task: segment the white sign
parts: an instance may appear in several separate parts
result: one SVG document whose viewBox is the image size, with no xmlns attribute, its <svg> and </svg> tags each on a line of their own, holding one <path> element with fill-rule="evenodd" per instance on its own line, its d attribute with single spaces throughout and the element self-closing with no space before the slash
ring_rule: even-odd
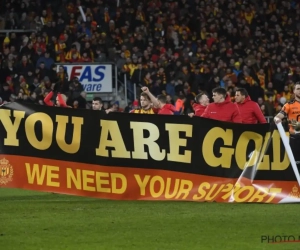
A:
<svg viewBox="0 0 300 250">
<path fill-rule="evenodd" d="M 93 65 L 85 64 L 87 65 L 73 64 L 68 64 L 70 65 L 58 65 L 58 69 L 62 66 L 65 68 L 68 75 L 69 81 L 76 77 L 80 80 L 79 81 L 83 86 L 85 92 L 90 93 L 105 93 L 112 92 L 112 65 Z"/>
</svg>

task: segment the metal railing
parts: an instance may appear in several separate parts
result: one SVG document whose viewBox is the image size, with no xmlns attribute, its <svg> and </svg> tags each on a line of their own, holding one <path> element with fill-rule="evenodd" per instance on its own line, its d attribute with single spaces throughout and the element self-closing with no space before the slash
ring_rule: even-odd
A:
<svg viewBox="0 0 300 250">
<path fill-rule="evenodd" d="M 133 99 L 136 100 L 137 98 L 137 91 L 136 87 L 137 88 L 135 83 L 133 83 L 133 89 L 132 91 L 129 87 L 128 89 L 127 78 L 127 74 L 124 74 L 124 82 L 123 87 L 124 85 L 124 90 L 125 100 L 128 105 L 128 93 L 129 91 L 130 95 L 134 97 Z"/>
<path fill-rule="evenodd" d="M 271 123 L 273 121 L 274 117 L 272 116 L 265 116 L 266 119 L 268 123 Z"/>
<path fill-rule="evenodd" d="M 0 28 L 0 33 L 5 33 L 7 37 L 8 36 L 9 36 L 10 33 L 29 33 L 36 32 L 36 30 L 23 30 L 19 29 L 13 30 L 15 29 L 5 30 L 7 29 L 1 30 Z"/>
<path fill-rule="evenodd" d="M 123 85 L 124 89 L 125 101 L 128 106 L 128 91 L 134 98 L 135 101 L 137 97 L 136 84 L 133 84 L 133 90 L 132 90 L 128 88 L 127 79 L 127 74 L 124 74 L 124 83 Z"/>
</svg>

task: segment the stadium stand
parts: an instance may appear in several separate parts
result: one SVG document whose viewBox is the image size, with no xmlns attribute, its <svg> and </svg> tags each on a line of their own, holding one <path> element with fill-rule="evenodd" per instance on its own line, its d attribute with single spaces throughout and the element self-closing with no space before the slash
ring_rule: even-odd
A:
<svg viewBox="0 0 300 250">
<path fill-rule="evenodd" d="M 7 0 L 0 2 L 0 29 L 1 33 L 0 42 L 4 45 L 0 49 L 0 64 L 1 102 L 7 102 L 16 100 L 42 104 L 45 96 L 54 88 L 68 97 L 68 105 L 78 108 L 86 108 L 85 93 L 81 92 L 80 85 L 66 79 L 64 70 L 57 72 L 55 63 L 64 62 L 112 62 L 116 64 L 120 82 L 126 74 L 129 100 L 134 101 L 136 94 L 134 90 L 146 85 L 154 95 L 163 94 L 168 95 L 169 102 L 174 102 L 180 96 L 185 96 L 186 101 L 184 114 L 191 112 L 193 99 L 200 91 L 206 91 L 209 95 L 214 87 L 221 86 L 226 88 L 232 98 L 237 87 L 243 87 L 249 92 L 251 99 L 257 101 L 266 116 L 274 116 L 286 101 L 292 99 L 292 84 L 300 80 L 300 2 L 293 0 L 280 1 L 274 0 L 150 0 L 121 0 L 117 1 L 107 0 L 22 0 Z M 87 21 L 83 22 L 78 6 L 82 5 Z"/>
</svg>

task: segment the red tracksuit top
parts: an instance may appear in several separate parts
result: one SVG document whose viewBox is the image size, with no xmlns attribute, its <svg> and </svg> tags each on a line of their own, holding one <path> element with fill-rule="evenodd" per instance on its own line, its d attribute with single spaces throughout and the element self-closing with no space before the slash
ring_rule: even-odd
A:
<svg viewBox="0 0 300 250">
<path fill-rule="evenodd" d="M 248 96 L 243 103 L 236 103 L 237 107 L 238 107 L 244 124 L 252 124 L 263 123 L 267 123 L 265 118 L 259 106 L 256 102 L 252 101 L 251 100 L 249 96 Z"/>
<path fill-rule="evenodd" d="M 207 106 L 204 106 L 200 104 L 196 103 L 195 104 L 194 102 L 193 107 L 195 113 L 195 117 L 196 116 L 202 117 L 201 116 L 204 112 Z"/>
<path fill-rule="evenodd" d="M 208 105 L 201 117 L 217 120 L 221 121 L 237 123 L 242 123 L 242 118 L 240 114 L 239 110 L 236 104 L 232 103 L 229 96 L 227 96 L 224 102 L 220 103 L 212 103 Z"/>
</svg>

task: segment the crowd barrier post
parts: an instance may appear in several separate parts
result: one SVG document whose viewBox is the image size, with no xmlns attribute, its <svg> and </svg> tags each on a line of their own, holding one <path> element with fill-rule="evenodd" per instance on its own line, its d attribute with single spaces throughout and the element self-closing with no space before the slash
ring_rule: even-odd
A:
<svg viewBox="0 0 300 250">
<path fill-rule="evenodd" d="M 136 85 L 137 84 L 134 84 L 134 100 L 136 100 L 137 93 L 136 90 L 137 92 Z"/>
<path fill-rule="evenodd" d="M 125 96 L 125 101 L 128 106 L 128 104 L 127 89 L 127 76 L 128 75 L 124 74 L 124 82 L 125 88 L 124 92 Z"/>
<path fill-rule="evenodd" d="M 272 116 L 265 116 L 265 117 L 267 121 L 267 123 L 271 123 L 274 117 Z"/>
<path fill-rule="evenodd" d="M 118 71 L 116 63 L 114 66 L 115 66 L 115 93 L 117 97 L 118 95 Z"/>
</svg>

